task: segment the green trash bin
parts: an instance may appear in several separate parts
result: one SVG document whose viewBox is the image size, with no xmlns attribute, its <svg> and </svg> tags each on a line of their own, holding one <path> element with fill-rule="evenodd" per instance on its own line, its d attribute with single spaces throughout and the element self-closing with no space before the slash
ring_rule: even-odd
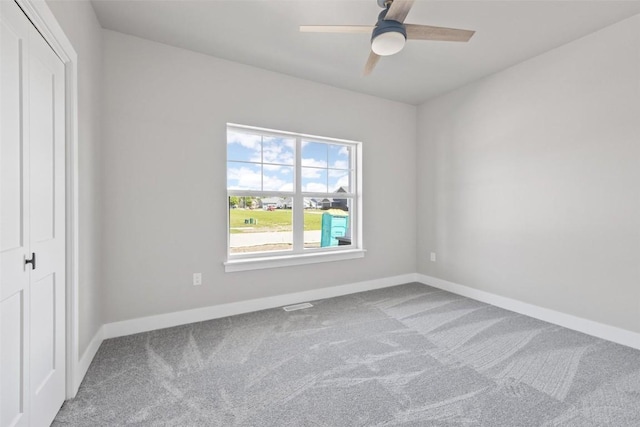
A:
<svg viewBox="0 0 640 427">
<path fill-rule="evenodd" d="M 322 218 L 321 243 L 321 247 L 338 246 L 339 243 L 337 239 L 339 237 L 344 237 L 346 234 L 349 226 L 348 222 L 349 220 L 348 213 L 340 211 L 340 213 L 335 212 L 333 213 L 327 212 L 323 213 Z"/>
</svg>

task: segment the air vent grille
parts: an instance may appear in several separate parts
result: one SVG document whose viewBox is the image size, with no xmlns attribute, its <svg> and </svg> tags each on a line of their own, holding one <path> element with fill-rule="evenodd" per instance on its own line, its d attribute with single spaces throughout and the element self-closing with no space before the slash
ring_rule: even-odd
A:
<svg viewBox="0 0 640 427">
<path fill-rule="evenodd" d="M 301 304 L 297 304 L 283 307 L 284 310 L 288 312 L 291 311 L 299 310 L 313 307 L 313 305 L 309 303 L 299 303 Z"/>
</svg>

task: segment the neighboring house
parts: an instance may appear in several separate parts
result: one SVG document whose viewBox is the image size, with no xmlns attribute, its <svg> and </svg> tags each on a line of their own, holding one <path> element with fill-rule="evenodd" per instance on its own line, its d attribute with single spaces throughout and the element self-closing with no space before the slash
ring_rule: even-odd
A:
<svg viewBox="0 0 640 427">
<path fill-rule="evenodd" d="M 330 207 L 332 208 L 344 210 L 348 210 L 348 199 L 333 199 Z M 343 187 L 341 187 L 335 192 L 340 193 L 346 193 L 349 191 Z"/>
<path fill-rule="evenodd" d="M 279 197 L 270 197 L 268 198 L 262 198 L 260 201 L 260 207 L 263 209 L 267 209 L 270 207 L 272 207 L 276 209 L 281 209 L 283 206 L 283 199 Z"/>
<path fill-rule="evenodd" d="M 333 208 L 347 210 L 348 204 L 348 199 L 338 199 L 326 198 L 322 199 L 310 198 L 305 198 L 304 203 L 304 209 L 320 209 L 327 210 Z M 347 191 L 345 188 L 341 187 L 335 192 L 340 193 L 346 193 Z"/>
<path fill-rule="evenodd" d="M 305 198 L 304 203 L 304 208 L 307 209 L 318 209 L 321 205 L 321 201 L 320 201 L 317 199 L 312 198 L 310 199 Z"/>
</svg>

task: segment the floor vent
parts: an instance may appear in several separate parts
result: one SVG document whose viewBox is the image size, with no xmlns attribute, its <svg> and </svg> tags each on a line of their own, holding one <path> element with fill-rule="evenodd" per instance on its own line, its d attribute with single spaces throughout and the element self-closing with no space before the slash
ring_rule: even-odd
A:
<svg viewBox="0 0 640 427">
<path fill-rule="evenodd" d="M 284 310 L 288 312 L 291 311 L 299 310 L 313 307 L 313 305 L 309 303 L 299 303 L 301 304 L 297 304 L 283 307 Z"/>
</svg>

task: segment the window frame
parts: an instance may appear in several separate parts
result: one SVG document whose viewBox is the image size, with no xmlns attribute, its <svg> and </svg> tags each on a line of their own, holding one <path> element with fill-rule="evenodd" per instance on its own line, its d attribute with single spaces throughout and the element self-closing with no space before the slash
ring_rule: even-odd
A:
<svg viewBox="0 0 640 427">
<path fill-rule="evenodd" d="M 226 215 L 227 255 L 224 264 L 227 272 L 305 264 L 345 259 L 360 258 L 364 256 L 362 233 L 362 142 L 262 128 L 231 123 L 227 123 L 225 167 L 226 171 Z M 229 189 L 228 181 L 229 163 L 234 162 L 259 165 L 271 165 L 265 162 L 261 153 L 261 162 L 237 161 L 228 159 L 228 133 L 232 131 L 254 134 L 264 137 L 281 137 L 294 139 L 293 191 L 247 190 L 239 190 Z M 285 250 L 245 253 L 231 253 L 231 240 L 229 196 L 247 197 L 273 197 L 292 198 L 292 226 L 293 242 L 290 250 Z M 348 193 L 325 192 L 302 192 L 302 185 L 302 145 L 303 141 L 346 146 L 350 147 L 350 162 L 349 166 L 350 182 Z M 349 211 L 351 235 L 351 245 L 319 248 L 304 248 L 304 202 L 305 198 L 326 199 L 349 199 Z M 327 171 L 340 169 L 330 168 L 327 158 L 327 166 L 323 169 Z M 264 168 L 262 177 L 264 181 Z"/>
</svg>

